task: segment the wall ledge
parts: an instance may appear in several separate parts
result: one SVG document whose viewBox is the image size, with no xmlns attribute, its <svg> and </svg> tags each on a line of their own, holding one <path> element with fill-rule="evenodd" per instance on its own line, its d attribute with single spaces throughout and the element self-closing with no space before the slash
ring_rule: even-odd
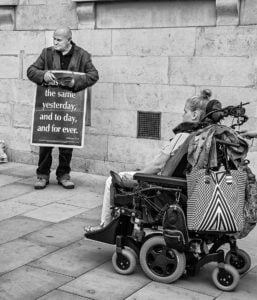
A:
<svg viewBox="0 0 257 300">
<path fill-rule="evenodd" d="M 17 6 L 19 1 L 20 0 L 0 0 L 0 6 Z"/>
<path fill-rule="evenodd" d="M 78 21 L 78 29 L 94 29 L 96 25 L 95 6 L 95 4 L 96 0 L 95 1 L 83 0 L 72 0 L 73 3 L 74 1 L 77 5 L 76 4 L 76 9 Z"/>
<path fill-rule="evenodd" d="M 81 29 L 87 28 L 91 28 L 91 29 L 96 27 L 96 20 L 95 7 L 96 3 L 103 2 L 125 2 L 129 0 L 72 0 L 72 2 L 76 3 L 76 7 L 78 20 L 78 28 Z M 216 16 L 217 14 L 216 25 L 218 26 L 239 25 L 239 20 L 240 0 L 216 0 Z M 133 0 L 136 1 L 142 1 L 140 0 Z"/>
<path fill-rule="evenodd" d="M 239 14 L 240 4 L 240 0 L 216 0 L 217 23 L 218 26 L 237 25 L 239 25 Z"/>
<path fill-rule="evenodd" d="M 0 30 L 14 30 L 15 28 L 15 8 L 18 4 L 19 1 L 17 0 L 0 0 Z"/>
</svg>

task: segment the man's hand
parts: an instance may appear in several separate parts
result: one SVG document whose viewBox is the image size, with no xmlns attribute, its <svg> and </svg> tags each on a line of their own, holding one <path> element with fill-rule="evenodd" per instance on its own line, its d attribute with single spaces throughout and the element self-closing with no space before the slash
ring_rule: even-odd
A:
<svg viewBox="0 0 257 300">
<path fill-rule="evenodd" d="M 69 88 L 72 88 L 74 86 L 75 82 L 74 78 L 72 78 L 72 79 L 68 85 Z"/>
<path fill-rule="evenodd" d="M 63 77 L 59 79 L 58 78 L 58 82 L 60 86 L 65 88 L 66 87 L 72 88 L 74 86 L 75 82 L 74 78 L 71 76 L 68 75 Z"/>
<path fill-rule="evenodd" d="M 239 134 L 243 137 L 248 138 L 246 139 L 257 138 L 257 131 L 251 131 L 243 130 L 245 131 L 240 131 Z"/>
<path fill-rule="evenodd" d="M 47 71 L 44 75 L 44 80 L 46 83 L 55 85 L 57 84 L 57 80 L 53 73 L 51 71 Z"/>
<path fill-rule="evenodd" d="M 64 88 L 65 86 L 71 88 L 74 86 L 75 82 L 74 78 L 70 78 L 70 79 L 64 81 Z"/>
</svg>

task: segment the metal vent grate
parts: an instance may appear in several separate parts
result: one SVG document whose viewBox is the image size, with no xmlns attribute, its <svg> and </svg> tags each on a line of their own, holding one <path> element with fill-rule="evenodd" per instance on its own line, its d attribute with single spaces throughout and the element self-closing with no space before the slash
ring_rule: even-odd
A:
<svg viewBox="0 0 257 300">
<path fill-rule="evenodd" d="M 161 125 L 161 113 L 159 112 L 148 112 L 138 111 L 138 124 L 137 137 L 140 138 L 159 139 L 160 139 L 161 135 L 160 131 Z"/>
</svg>

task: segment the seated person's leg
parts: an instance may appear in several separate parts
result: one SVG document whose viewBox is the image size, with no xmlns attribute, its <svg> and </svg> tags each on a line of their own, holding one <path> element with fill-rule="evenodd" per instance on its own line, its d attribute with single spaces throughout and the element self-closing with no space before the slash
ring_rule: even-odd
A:
<svg viewBox="0 0 257 300">
<path fill-rule="evenodd" d="M 103 198 L 103 202 L 101 216 L 100 226 L 102 226 L 102 227 L 106 224 L 108 224 L 111 220 L 111 204 L 110 189 L 112 182 L 112 178 L 113 177 L 109 176 L 106 181 L 105 186 L 104 194 Z"/>
<path fill-rule="evenodd" d="M 109 176 L 106 181 L 103 199 L 103 204 L 102 208 L 100 225 L 96 226 L 90 226 L 84 229 L 88 232 L 92 232 L 100 229 L 106 226 L 110 223 L 112 219 L 111 214 L 111 205 L 112 207 L 113 203 L 111 203 L 110 189 L 112 182 L 112 178 L 113 177 Z M 133 177 L 136 172 L 134 171 L 130 171 L 126 172 L 120 172 L 119 174 L 122 179 L 123 182 L 128 184 L 132 183 Z"/>
</svg>

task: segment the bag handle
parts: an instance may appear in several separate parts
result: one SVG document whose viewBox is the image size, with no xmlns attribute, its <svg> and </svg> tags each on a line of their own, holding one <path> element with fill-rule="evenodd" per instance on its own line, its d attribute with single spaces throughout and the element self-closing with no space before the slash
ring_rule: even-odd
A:
<svg viewBox="0 0 257 300">
<path fill-rule="evenodd" d="M 233 179 L 231 175 L 231 171 L 229 166 L 227 150 L 226 145 L 225 143 L 220 143 L 224 161 L 222 162 L 226 172 L 226 183 L 228 184 L 232 184 Z M 204 182 L 207 184 L 211 183 L 210 182 L 210 175 L 211 171 L 210 164 L 211 151 L 209 151 L 208 158 L 205 175 Z M 217 143 L 219 140 L 217 141 L 215 138 L 215 145 L 217 148 Z"/>
</svg>

